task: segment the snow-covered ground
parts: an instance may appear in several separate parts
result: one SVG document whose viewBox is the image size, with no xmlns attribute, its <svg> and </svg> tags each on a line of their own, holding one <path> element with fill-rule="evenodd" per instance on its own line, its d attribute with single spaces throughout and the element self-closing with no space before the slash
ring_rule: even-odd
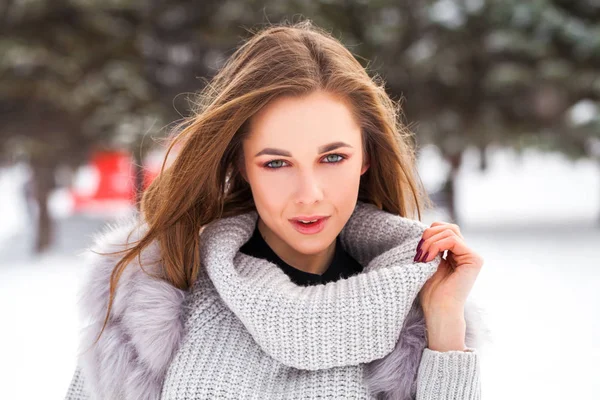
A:
<svg viewBox="0 0 600 400">
<path fill-rule="evenodd" d="M 482 387 L 484 399 L 600 399 L 600 257 L 595 249 L 600 241 L 600 227 L 594 224 L 600 205 L 600 169 L 591 161 L 567 162 L 560 156 L 527 152 L 522 159 L 507 151 L 492 154 L 488 173 L 475 171 L 476 153 L 469 153 L 459 177 L 458 211 L 465 240 L 484 257 L 485 263 L 471 296 L 486 312 L 486 321 L 492 333 L 493 342 L 480 349 L 482 356 Z M 78 324 L 76 308 L 76 293 L 85 269 L 76 254 L 91 240 L 91 234 L 101 227 L 103 220 L 82 216 L 63 215 L 59 220 L 59 242 L 53 252 L 38 259 L 25 254 L 30 245 L 24 239 L 30 231 L 25 209 L 18 198 L 17 172 L 0 171 L 0 202 L 5 218 L 0 226 L 0 311 L 3 327 L 0 331 L 0 399 L 63 399 L 75 366 Z M 446 167 L 431 148 L 423 148 L 419 167 L 424 182 L 430 190 L 435 190 Z M 443 219 L 443 214 L 429 214 L 424 222 Z"/>
</svg>

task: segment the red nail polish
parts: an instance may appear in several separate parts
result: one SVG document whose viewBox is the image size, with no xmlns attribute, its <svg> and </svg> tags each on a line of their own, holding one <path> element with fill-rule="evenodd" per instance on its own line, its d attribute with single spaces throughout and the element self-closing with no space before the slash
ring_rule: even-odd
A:
<svg viewBox="0 0 600 400">
<path fill-rule="evenodd" d="M 425 261 L 427 258 L 429 253 L 427 251 L 420 262 L 425 262 Z"/>
<path fill-rule="evenodd" d="M 421 250 L 421 246 L 424 240 L 423 237 L 419 242 L 417 247 L 417 251 L 420 251 Z"/>
</svg>

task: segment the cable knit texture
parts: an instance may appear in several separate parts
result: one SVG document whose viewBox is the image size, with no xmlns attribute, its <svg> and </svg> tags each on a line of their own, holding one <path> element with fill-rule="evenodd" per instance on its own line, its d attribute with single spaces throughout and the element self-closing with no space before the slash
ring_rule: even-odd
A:
<svg viewBox="0 0 600 400">
<path fill-rule="evenodd" d="M 465 310 L 467 351 L 437 352 L 427 348 L 424 317 L 417 296 L 424 283 L 432 276 L 441 260 L 440 256 L 427 263 L 413 262 L 417 244 L 426 226 L 420 222 L 379 210 L 376 206 L 359 201 L 350 219 L 340 234 L 342 246 L 366 268 L 359 274 L 323 285 L 297 286 L 276 264 L 241 253 L 239 249 L 251 236 L 258 216 L 256 211 L 215 221 L 203 229 L 200 245 L 202 268 L 195 285 L 189 291 L 182 291 L 161 280 L 159 247 L 154 242 L 142 253 L 141 262 L 144 270 L 156 276 L 152 277 L 142 271 L 138 260 L 129 265 L 119 283 L 110 320 L 98 344 L 91 346 L 104 320 L 108 298 L 108 281 L 118 257 L 91 254 L 89 274 L 80 293 L 82 318 L 92 321 L 82 332 L 80 345 L 81 353 L 66 399 L 317 399 L 480 399 L 479 347 L 489 334 L 481 319 L 481 311 L 469 302 Z M 134 219 L 111 228 L 95 241 L 94 251 L 105 252 L 121 249 L 130 232 L 132 241 L 139 238 L 146 228 Z"/>
</svg>

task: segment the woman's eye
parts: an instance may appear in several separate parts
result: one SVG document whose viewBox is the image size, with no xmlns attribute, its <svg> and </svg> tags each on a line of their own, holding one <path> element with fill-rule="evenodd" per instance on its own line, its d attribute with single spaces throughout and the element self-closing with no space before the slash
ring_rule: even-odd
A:
<svg viewBox="0 0 600 400">
<path fill-rule="evenodd" d="M 327 163 L 334 163 L 341 162 L 344 158 L 344 157 L 338 154 L 330 154 L 326 156 L 325 159 L 328 159 Z M 340 157 L 337 159 L 332 159 L 328 157 Z"/>
<path fill-rule="evenodd" d="M 282 166 L 276 163 L 282 163 L 285 161 L 281 160 L 274 160 L 265 164 L 265 167 L 272 169 L 278 169 Z M 276 166 L 272 165 L 273 163 L 277 164 Z"/>
</svg>

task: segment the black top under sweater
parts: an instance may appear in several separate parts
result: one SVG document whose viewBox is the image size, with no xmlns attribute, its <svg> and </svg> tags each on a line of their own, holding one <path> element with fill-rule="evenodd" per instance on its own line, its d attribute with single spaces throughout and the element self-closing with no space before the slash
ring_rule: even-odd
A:
<svg viewBox="0 0 600 400">
<path fill-rule="evenodd" d="M 242 253 L 259 258 L 265 259 L 277 265 L 290 277 L 291 281 L 298 285 L 311 285 L 324 284 L 328 282 L 336 281 L 342 278 L 347 278 L 360 272 L 363 270 L 363 266 L 359 263 L 342 247 L 339 235 L 336 240 L 335 252 L 331 263 L 327 269 L 322 275 L 305 272 L 291 266 L 285 262 L 273 251 L 262 237 L 258 228 L 258 222 L 252 236 L 240 249 Z"/>
</svg>

